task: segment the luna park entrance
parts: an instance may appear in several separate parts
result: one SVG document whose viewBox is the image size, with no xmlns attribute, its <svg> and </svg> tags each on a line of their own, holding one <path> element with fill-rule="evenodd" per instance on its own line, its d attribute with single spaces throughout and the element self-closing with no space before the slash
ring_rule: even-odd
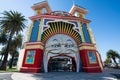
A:
<svg viewBox="0 0 120 80">
<path fill-rule="evenodd" d="M 74 59 L 75 58 L 65 57 L 54 57 L 49 60 L 48 69 L 49 72 L 75 72 L 76 70 L 76 63 Z"/>
</svg>

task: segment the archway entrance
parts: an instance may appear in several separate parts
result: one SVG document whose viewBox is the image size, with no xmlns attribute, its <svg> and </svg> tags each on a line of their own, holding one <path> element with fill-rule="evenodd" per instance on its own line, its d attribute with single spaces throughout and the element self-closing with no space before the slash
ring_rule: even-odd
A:
<svg viewBox="0 0 120 80">
<path fill-rule="evenodd" d="M 75 72 L 76 70 L 76 64 L 74 58 L 63 56 L 58 56 L 60 57 L 56 57 L 50 58 L 48 66 L 48 71 L 51 72 L 64 72 L 62 71 L 67 72 Z"/>
<path fill-rule="evenodd" d="M 77 44 L 73 38 L 67 35 L 63 34 L 57 34 L 53 36 L 48 39 L 45 45 L 44 55 L 43 59 L 44 69 L 45 72 L 58 71 L 72 71 L 79 72 L 80 70 L 80 57 L 78 48 Z"/>
</svg>

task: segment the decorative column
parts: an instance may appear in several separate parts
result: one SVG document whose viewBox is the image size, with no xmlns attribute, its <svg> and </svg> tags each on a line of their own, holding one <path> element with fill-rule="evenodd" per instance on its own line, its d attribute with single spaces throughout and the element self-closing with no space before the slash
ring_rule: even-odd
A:
<svg viewBox="0 0 120 80">
<path fill-rule="evenodd" d="M 43 55 L 43 47 L 44 45 L 40 42 L 29 42 L 31 43 L 26 43 L 25 48 L 25 52 L 23 60 L 22 67 L 20 69 L 21 72 L 31 72 L 36 73 L 41 72 L 42 65 Z"/>
<path fill-rule="evenodd" d="M 96 48 L 94 44 L 91 44 L 83 43 L 79 45 L 80 59 L 81 57 L 82 65 L 82 70 L 85 72 L 102 72 L 101 62 L 99 60 L 99 56 L 97 54 Z"/>
</svg>

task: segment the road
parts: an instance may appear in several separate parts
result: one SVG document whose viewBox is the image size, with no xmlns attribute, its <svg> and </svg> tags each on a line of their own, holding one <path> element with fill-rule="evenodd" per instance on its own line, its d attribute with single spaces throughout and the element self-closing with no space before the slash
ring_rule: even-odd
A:
<svg viewBox="0 0 120 80">
<path fill-rule="evenodd" d="M 6 73 L 0 73 L 0 80 L 12 80 L 11 77 L 12 73 L 8 73 L 10 72 Z"/>
<path fill-rule="evenodd" d="M 101 73 L 92 73 L 78 72 L 80 73 L 74 72 L 57 72 L 41 73 L 33 73 L 35 74 L 31 73 L 27 73 L 15 72 L 6 72 L 0 73 L 0 80 L 120 80 L 120 69 L 104 68 L 103 72 Z"/>
</svg>

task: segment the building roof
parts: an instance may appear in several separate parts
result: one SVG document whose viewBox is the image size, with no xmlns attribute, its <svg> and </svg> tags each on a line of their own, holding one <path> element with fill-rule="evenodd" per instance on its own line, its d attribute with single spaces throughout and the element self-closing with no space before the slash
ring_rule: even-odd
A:
<svg viewBox="0 0 120 80">
<path fill-rule="evenodd" d="M 37 10 L 42 8 L 46 8 L 47 12 L 47 13 L 51 13 L 51 9 L 47 1 L 43 1 L 35 4 L 31 7 L 33 10 Z"/>
<path fill-rule="evenodd" d="M 76 11 L 80 12 L 84 14 L 87 14 L 88 11 L 84 8 L 78 5 L 74 4 L 69 12 L 70 13 L 72 14 Z"/>
</svg>

